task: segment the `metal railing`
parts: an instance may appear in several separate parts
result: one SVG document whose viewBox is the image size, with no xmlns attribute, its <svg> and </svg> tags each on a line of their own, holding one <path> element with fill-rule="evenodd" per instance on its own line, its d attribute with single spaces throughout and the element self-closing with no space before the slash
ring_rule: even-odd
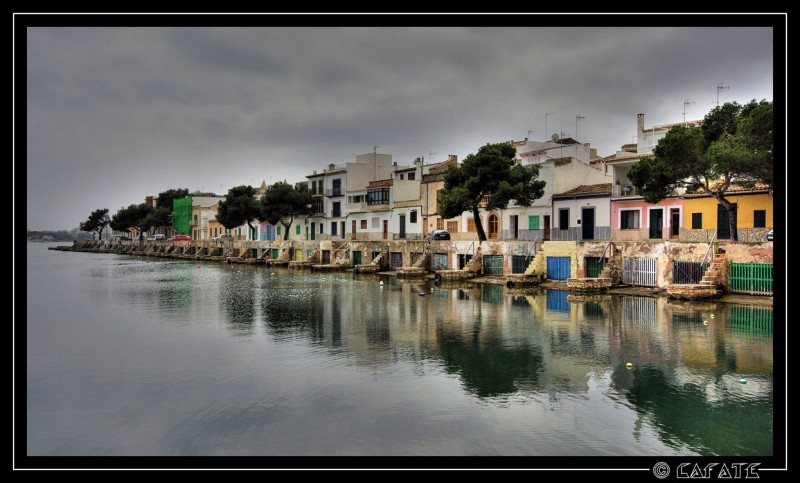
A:
<svg viewBox="0 0 800 483">
<path fill-rule="evenodd" d="M 707 260 L 715 241 L 717 237 L 717 230 L 714 230 L 714 235 L 709 243 L 709 246 L 706 251 L 701 262 L 701 266 L 706 263 Z"/>
<path fill-rule="evenodd" d="M 617 232 L 613 233 L 606 246 L 602 254 L 601 255 L 600 259 L 601 273 L 604 268 L 605 268 L 606 264 L 606 258 L 607 260 L 606 254 L 609 250 L 611 246 L 613 240 L 617 233 L 615 233 Z"/>
</svg>

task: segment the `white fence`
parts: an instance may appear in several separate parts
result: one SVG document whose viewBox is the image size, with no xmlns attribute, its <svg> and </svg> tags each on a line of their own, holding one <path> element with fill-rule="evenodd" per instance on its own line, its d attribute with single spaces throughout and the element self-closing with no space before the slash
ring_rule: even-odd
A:
<svg viewBox="0 0 800 483">
<path fill-rule="evenodd" d="M 656 277 L 657 259 L 633 258 L 624 258 L 623 273 L 623 283 L 631 285 L 652 286 L 656 286 Z"/>
</svg>

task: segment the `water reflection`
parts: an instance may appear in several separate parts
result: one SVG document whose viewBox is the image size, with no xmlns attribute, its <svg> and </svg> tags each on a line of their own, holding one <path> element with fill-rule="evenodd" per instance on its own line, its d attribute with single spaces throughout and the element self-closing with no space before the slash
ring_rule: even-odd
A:
<svg viewBox="0 0 800 483">
<path fill-rule="evenodd" d="M 518 402 L 534 413 L 553 414 L 537 422 L 587 451 L 598 451 L 583 433 L 593 429 L 575 429 L 581 413 L 601 427 L 606 423 L 617 437 L 643 443 L 649 437 L 681 454 L 766 455 L 772 454 L 773 388 L 773 317 L 771 308 L 717 303 L 679 303 L 662 298 L 571 295 L 561 290 L 513 289 L 487 284 L 434 285 L 428 281 L 401 281 L 388 277 L 311 273 L 286 269 L 171 262 L 147 264 L 139 260 L 85 273 L 99 286 L 88 296 L 114 303 L 185 331 L 184 338 L 215 325 L 232 341 L 255 344 L 259 371 L 287 376 L 258 386 L 241 379 L 238 365 L 219 370 L 228 392 L 222 398 L 226 413 L 197 408 L 172 429 L 176 452 L 213 452 L 218 440 L 206 445 L 193 443 L 209 433 L 193 429 L 205 422 L 244 433 L 257 426 L 264 435 L 290 420 L 299 400 L 324 412 L 332 407 L 359 419 L 360 401 L 374 397 L 369 391 L 377 381 L 415 393 L 424 402 L 407 414 L 394 407 L 396 415 L 432 424 L 452 416 L 449 412 L 478 401 L 487 408 L 508 407 L 510 401 Z M 441 401 L 425 400 L 426 392 L 450 387 L 455 390 Z M 253 360 L 253 353 L 219 355 L 219 360 Z M 231 396 L 259 391 L 239 407 Z M 514 448 L 535 448 L 538 442 L 522 438 Z M 327 387 L 313 375 L 326 370 L 331 381 Z M 555 451 L 568 455 L 572 449 L 562 445 Z M 292 385 L 296 375 L 304 384 Z M 521 419 L 508 424 L 530 424 Z M 534 453 L 548 452 L 542 445 Z M 662 448 L 650 442 L 648 448 Z"/>
</svg>

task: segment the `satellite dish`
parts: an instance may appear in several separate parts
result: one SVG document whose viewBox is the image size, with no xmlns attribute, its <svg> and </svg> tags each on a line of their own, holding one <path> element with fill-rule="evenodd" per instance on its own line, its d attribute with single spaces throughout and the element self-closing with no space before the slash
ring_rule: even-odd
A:
<svg viewBox="0 0 800 483">
<path fill-rule="evenodd" d="M 551 137 L 551 139 L 553 142 L 557 142 L 559 140 L 559 136 L 558 133 L 553 133 Z"/>
</svg>

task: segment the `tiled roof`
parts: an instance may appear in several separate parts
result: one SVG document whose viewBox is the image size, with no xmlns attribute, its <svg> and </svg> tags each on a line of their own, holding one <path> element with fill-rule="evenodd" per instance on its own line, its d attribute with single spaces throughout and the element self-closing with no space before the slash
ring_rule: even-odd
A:
<svg viewBox="0 0 800 483">
<path fill-rule="evenodd" d="M 703 123 L 702 119 L 698 120 L 673 123 L 653 126 L 649 128 L 644 128 L 645 134 L 648 130 L 657 129 L 669 129 L 676 126 L 685 126 L 683 125 L 691 126 L 698 125 Z"/>
<path fill-rule="evenodd" d="M 726 193 L 743 192 L 749 192 L 760 191 L 765 192 L 771 189 L 769 185 L 761 182 L 757 182 L 751 187 L 746 187 L 736 183 L 732 183 L 726 191 Z M 705 196 L 710 196 L 700 189 L 696 191 L 686 193 L 687 196 L 696 196 L 700 197 Z M 722 180 L 718 180 L 710 183 L 712 189 L 722 183 Z"/>
<path fill-rule="evenodd" d="M 639 159 L 644 157 L 653 156 L 652 152 L 647 153 L 634 154 L 619 156 L 612 156 L 598 160 L 594 160 L 595 163 L 600 162 L 606 162 L 606 163 L 618 161 L 635 159 Z"/>
<path fill-rule="evenodd" d="M 564 198 L 580 196 L 609 195 L 611 194 L 611 183 L 601 183 L 603 184 L 581 185 L 577 187 L 560 194 L 554 194 L 552 198 Z"/>
</svg>

